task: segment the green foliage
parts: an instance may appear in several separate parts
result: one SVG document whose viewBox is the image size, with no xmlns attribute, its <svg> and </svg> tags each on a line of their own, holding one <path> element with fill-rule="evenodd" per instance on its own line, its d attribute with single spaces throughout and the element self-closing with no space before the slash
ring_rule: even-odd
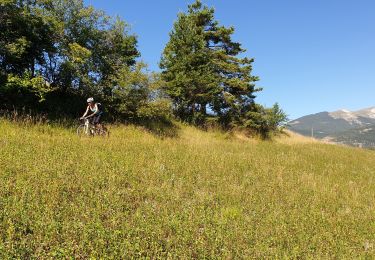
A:
<svg viewBox="0 0 375 260">
<path fill-rule="evenodd" d="M 45 101 L 46 97 L 53 89 L 49 83 L 44 80 L 41 76 L 32 77 L 28 72 L 22 76 L 20 76 L 9 74 L 3 85 L 0 85 L 0 90 L 6 103 L 11 104 L 15 107 L 19 106 L 20 107 L 31 106 L 37 102 L 41 102 Z"/>
<path fill-rule="evenodd" d="M 75 64 L 82 64 L 87 63 L 92 54 L 91 51 L 81 46 L 77 43 L 71 43 L 67 46 L 69 46 L 69 58 L 70 58 L 72 63 Z"/>
<path fill-rule="evenodd" d="M 236 126 L 251 129 L 265 136 L 277 129 L 278 124 L 284 120 L 282 111 L 276 111 L 280 108 L 265 109 L 254 102 L 257 78 L 251 74 L 253 59 L 239 57 L 245 51 L 238 42 L 231 40 L 235 28 L 222 26 L 215 19 L 214 9 L 203 5 L 199 0 L 189 6 L 187 13 L 180 13 L 170 35 L 170 40 L 164 50 L 160 65 L 163 71 L 161 75 L 149 73 L 142 62 L 135 62 L 140 55 L 137 49 L 137 37 L 129 33 L 129 26 L 122 20 L 108 16 L 104 12 L 85 5 L 83 0 L 1 0 L 0 8 L 0 108 L 30 109 L 57 114 L 77 116 L 78 106 L 71 103 L 78 100 L 83 103 L 88 96 L 93 96 L 107 107 L 112 119 L 120 118 L 133 121 L 152 120 L 167 121 L 171 119 L 171 109 L 183 120 L 202 126 L 209 124 L 207 108 L 213 114 L 226 130 Z"/>
<path fill-rule="evenodd" d="M 172 112 L 171 103 L 169 99 L 159 99 L 157 100 L 151 101 L 140 107 L 137 112 L 138 117 L 144 119 L 148 120 L 152 120 L 168 122 L 172 120 L 172 117 L 171 110 Z"/>
<path fill-rule="evenodd" d="M 220 91 L 217 86 L 219 82 L 216 81 L 210 58 L 211 54 L 206 50 L 206 42 L 204 38 L 204 28 L 196 24 L 188 14 L 179 14 L 178 20 L 174 26 L 170 41 L 165 48 L 160 67 L 164 70 L 162 74 L 163 78 L 166 82 L 165 88 L 166 92 L 174 101 L 176 114 L 181 118 L 189 121 L 193 121 L 196 113 L 206 114 L 206 107 L 214 95 Z"/>
<path fill-rule="evenodd" d="M 248 112 L 242 117 L 239 125 L 241 129 L 246 129 L 252 131 L 256 131 L 254 132 L 258 134 L 264 139 L 269 138 L 271 134 L 275 133 L 282 130 L 284 125 L 288 122 L 288 118 L 284 111 L 280 108 L 277 103 L 271 108 L 264 108 L 263 106 L 256 104 L 254 105 L 254 109 L 252 109 Z"/>
<path fill-rule="evenodd" d="M 111 106 L 113 112 L 125 117 L 128 119 L 135 121 L 142 120 L 171 120 L 170 110 L 171 112 L 171 105 L 169 100 L 156 94 L 161 90 L 159 88 L 162 83 L 160 81 L 160 77 L 156 74 L 150 74 L 144 70 L 148 67 L 141 62 L 132 67 L 123 67 L 117 71 L 117 74 L 110 80 L 114 82 L 114 86 L 111 90 L 111 97 L 104 101 Z"/>
<path fill-rule="evenodd" d="M 170 40 L 165 48 L 161 62 L 162 74 L 163 78 L 166 82 L 165 90 L 173 98 L 176 114 L 181 118 L 188 121 L 204 122 L 207 115 L 206 107 L 210 107 L 219 117 L 227 119 L 233 117 L 230 121 L 234 121 L 240 110 L 249 107 L 255 97 L 254 93 L 261 89 L 255 89 L 254 83 L 258 78 L 251 75 L 253 59 L 241 58 L 237 56 L 245 51 L 240 44 L 232 40 L 234 28 L 221 26 L 214 18 L 214 9 L 202 5 L 201 1 L 197 1 L 189 7 L 188 12 L 179 14 L 178 18 L 170 35 Z"/>
<path fill-rule="evenodd" d="M 180 13 L 172 31 L 170 35 L 170 40 L 164 50 L 160 65 L 162 69 L 162 78 L 167 82 L 163 88 L 172 99 L 174 103 L 173 107 L 176 115 L 183 120 L 199 125 L 211 124 L 208 120 L 207 106 L 218 118 L 217 120 L 225 129 L 242 128 L 258 133 L 264 138 L 269 137 L 272 132 L 278 131 L 278 127 L 286 121 L 285 113 L 281 110 L 277 104 L 271 109 L 267 109 L 255 103 L 255 93 L 262 89 L 254 87 L 258 77 L 251 75 L 253 59 L 238 57 L 245 52 L 240 43 L 235 42 L 231 39 L 235 28 L 221 26 L 214 18 L 214 9 L 206 7 L 199 0 L 190 6 L 187 13 Z"/>
<path fill-rule="evenodd" d="M 18 93 L 18 88 L 22 87 L 33 90 L 29 93 L 35 93 L 37 100 L 43 100 L 46 96 L 45 82 L 59 93 L 66 93 L 62 96 L 72 96 L 68 93 L 80 94 L 84 98 L 88 96 L 95 96 L 105 100 L 112 99 L 112 91 L 115 84 L 113 80 L 119 73 L 125 70 L 135 70 L 136 59 L 139 55 L 136 36 L 129 34 L 127 24 L 118 18 L 114 19 L 95 9 L 91 6 L 85 6 L 83 0 L 39 0 L 33 1 L 23 0 L 15 1 L 1 1 L 0 8 L 0 75 L 4 75 L 1 88 L 8 90 L 14 86 L 13 94 Z M 4 91 L 0 96 L 2 107 L 15 105 Z M 37 102 L 29 102 L 21 105 L 33 109 L 40 109 L 44 108 Z M 55 103 L 57 110 L 62 110 L 58 106 L 64 102 Z M 6 79 L 10 80 L 7 84 Z"/>
<path fill-rule="evenodd" d="M 45 62 L 45 53 L 55 51 L 54 41 L 55 29 L 54 24 L 51 23 L 41 15 L 40 4 L 41 1 L 27 1 L 2 1 L 0 5 L 0 69 L 5 72 L 16 74 L 21 76 L 26 71 L 30 72 L 33 77 L 38 65 L 43 65 Z"/>
</svg>

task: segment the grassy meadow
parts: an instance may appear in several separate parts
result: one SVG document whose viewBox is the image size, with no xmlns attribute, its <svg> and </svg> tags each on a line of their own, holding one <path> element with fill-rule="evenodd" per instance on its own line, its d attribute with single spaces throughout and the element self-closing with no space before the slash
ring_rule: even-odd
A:
<svg viewBox="0 0 375 260">
<path fill-rule="evenodd" d="M 110 138 L 78 138 L 73 130 L 47 125 L 23 125 L 0 119 L 0 259 L 76 259 L 179 258 L 183 259 L 220 258 L 232 259 L 245 258 L 375 258 L 375 152 L 325 144 L 297 136 L 279 138 L 273 142 L 252 140 L 241 136 L 231 136 L 216 132 L 205 132 L 179 124 L 178 136 L 171 138 L 160 138 L 136 126 L 112 126 Z"/>
</svg>

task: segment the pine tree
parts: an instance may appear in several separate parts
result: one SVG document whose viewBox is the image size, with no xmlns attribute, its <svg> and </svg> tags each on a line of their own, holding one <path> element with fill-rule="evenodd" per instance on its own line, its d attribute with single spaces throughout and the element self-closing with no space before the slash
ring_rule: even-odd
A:
<svg viewBox="0 0 375 260">
<path fill-rule="evenodd" d="M 203 5 L 200 0 L 197 0 L 194 4 L 190 5 L 187 13 L 179 14 L 178 18 L 170 35 L 170 40 L 164 51 L 161 64 L 163 78 L 167 83 L 166 91 L 173 99 L 178 113 L 183 119 L 194 118 L 198 108 L 199 116 L 207 117 L 206 106 L 216 113 L 224 124 L 228 124 L 252 108 L 256 91 L 254 82 L 259 79 L 251 75 L 253 59 L 245 58 L 239 58 L 238 55 L 245 52 L 240 43 L 235 42 L 231 39 L 234 32 L 234 27 L 220 26 L 214 17 L 214 9 Z"/>
<path fill-rule="evenodd" d="M 167 83 L 165 90 L 174 101 L 177 114 L 180 118 L 187 120 L 196 120 L 199 115 L 206 116 L 206 107 L 212 100 L 213 96 L 219 94 L 219 90 L 212 64 L 211 53 L 207 51 L 204 28 L 196 23 L 190 14 L 185 14 L 181 13 L 178 17 L 178 21 L 174 24 L 174 28 L 170 36 L 170 40 L 164 51 L 161 63 L 161 67 L 163 70 L 162 77 Z"/>
</svg>

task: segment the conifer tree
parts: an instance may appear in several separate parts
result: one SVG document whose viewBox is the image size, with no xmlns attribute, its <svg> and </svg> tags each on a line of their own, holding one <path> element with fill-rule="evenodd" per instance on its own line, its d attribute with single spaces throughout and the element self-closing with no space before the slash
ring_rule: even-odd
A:
<svg viewBox="0 0 375 260">
<path fill-rule="evenodd" d="M 207 51 L 207 44 L 205 40 L 205 35 L 204 28 L 195 22 L 190 14 L 185 14 L 181 13 L 178 17 L 178 21 L 174 24 L 174 28 L 170 36 L 170 40 L 164 51 L 161 63 L 161 68 L 164 69 L 162 76 L 167 83 L 166 87 L 166 91 L 174 101 L 177 115 L 183 119 L 188 120 L 196 120 L 199 115 L 205 116 L 206 112 L 206 107 L 213 99 L 213 97 L 219 93 L 219 82 L 216 82 L 216 77 L 213 69 L 211 53 Z"/>
<path fill-rule="evenodd" d="M 251 75 L 253 59 L 241 58 L 237 56 L 245 51 L 240 44 L 231 40 L 235 28 L 222 26 L 214 19 L 214 9 L 203 5 L 200 0 L 197 0 L 194 4 L 190 5 L 187 13 L 180 13 L 170 35 L 170 39 L 163 53 L 161 64 L 163 79 L 167 82 L 166 91 L 173 98 L 178 115 L 183 115 L 182 119 L 194 118 L 198 108 L 201 117 L 207 116 L 206 109 L 207 105 L 216 113 L 224 124 L 228 124 L 240 117 L 253 107 L 256 89 L 254 83 L 258 78 Z M 181 113 L 181 109 L 186 113 Z"/>
</svg>

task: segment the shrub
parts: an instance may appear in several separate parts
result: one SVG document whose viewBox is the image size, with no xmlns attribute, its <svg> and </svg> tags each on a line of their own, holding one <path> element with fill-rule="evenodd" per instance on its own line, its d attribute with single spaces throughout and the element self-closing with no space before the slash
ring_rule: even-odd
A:
<svg viewBox="0 0 375 260">
<path fill-rule="evenodd" d="M 270 108 L 266 108 L 260 105 L 255 105 L 255 110 L 250 112 L 246 113 L 243 119 L 241 128 L 247 129 L 251 131 L 255 131 L 258 134 L 264 139 L 270 138 L 272 134 L 281 131 L 288 120 L 286 113 L 281 109 L 277 103 Z"/>
</svg>

